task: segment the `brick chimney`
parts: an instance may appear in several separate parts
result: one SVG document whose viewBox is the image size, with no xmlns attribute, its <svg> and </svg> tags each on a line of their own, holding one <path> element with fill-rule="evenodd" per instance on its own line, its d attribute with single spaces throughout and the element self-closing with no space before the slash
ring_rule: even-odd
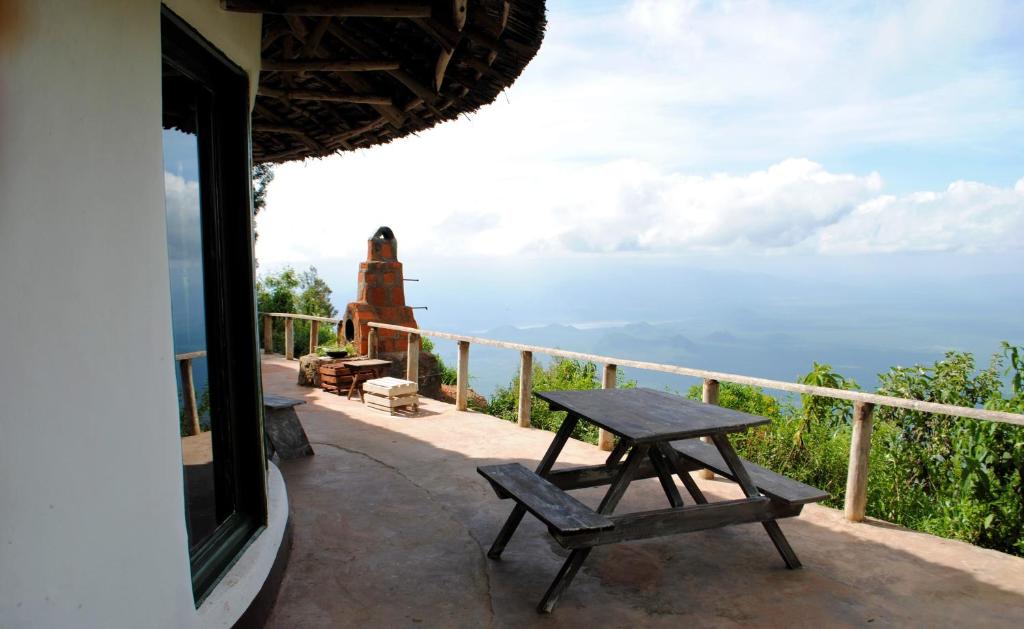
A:
<svg viewBox="0 0 1024 629">
<path fill-rule="evenodd" d="M 367 259 L 359 265 L 357 299 L 347 305 L 344 317 L 344 332 L 346 339 L 355 345 L 360 354 L 368 353 L 368 322 L 379 322 L 418 328 L 412 309 L 405 305 L 403 269 L 397 258 L 397 241 L 390 227 L 381 226 L 368 241 Z M 382 353 L 403 352 L 407 350 L 407 334 L 385 330 L 378 330 L 378 351 Z"/>
</svg>

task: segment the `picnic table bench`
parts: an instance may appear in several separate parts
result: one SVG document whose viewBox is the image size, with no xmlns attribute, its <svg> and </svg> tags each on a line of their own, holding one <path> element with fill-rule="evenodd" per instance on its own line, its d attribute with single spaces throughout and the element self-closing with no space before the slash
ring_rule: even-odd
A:
<svg viewBox="0 0 1024 629">
<path fill-rule="evenodd" d="M 490 484 L 500 498 L 513 500 L 516 504 L 487 555 L 498 560 L 527 511 L 544 523 L 555 540 L 571 552 L 538 606 L 538 612 L 551 612 L 594 546 L 696 531 L 750 522 L 761 522 L 789 569 L 802 565 L 775 520 L 799 515 L 804 504 L 825 499 L 827 493 L 739 458 L 726 435 L 769 422 L 766 418 L 702 403 L 652 389 L 609 389 L 537 393 L 554 410 L 567 411 L 567 416 L 534 472 L 517 463 L 481 466 L 476 469 Z M 617 435 L 619 440 L 604 464 L 551 470 L 558 456 L 579 421 L 589 421 Z M 670 508 L 618 515 L 611 514 L 633 480 L 657 477 L 669 502 Z M 738 483 L 746 498 L 709 503 L 688 472 L 708 468 Z M 610 485 L 600 505 L 595 510 L 568 495 L 567 490 Z M 677 475 L 695 504 L 686 505 L 672 477 Z M 698 440 L 702 436 L 710 437 L 712 445 Z"/>
</svg>

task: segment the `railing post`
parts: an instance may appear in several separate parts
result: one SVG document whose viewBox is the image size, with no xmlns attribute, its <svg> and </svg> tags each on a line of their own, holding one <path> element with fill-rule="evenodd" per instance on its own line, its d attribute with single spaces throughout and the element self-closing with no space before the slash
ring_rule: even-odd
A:
<svg viewBox="0 0 1024 629">
<path fill-rule="evenodd" d="M 319 332 L 319 321 L 313 320 L 310 321 L 309 344 L 309 354 L 315 354 L 318 346 Z"/>
<path fill-rule="evenodd" d="M 602 377 L 602 389 L 614 389 L 616 386 L 616 374 L 617 368 L 615 364 L 605 364 Z M 613 434 L 603 429 L 599 429 L 598 445 L 601 450 L 605 451 L 609 451 L 613 450 L 614 444 L 614 438 Z"/>
<path fill-rule="evenodd" d="M 702 389 L 702 401 L 707 404 L 718 405 L 719 401 L 719 381 L 712 379 L 704 379 Z M 699 471 L 698 476 L 703 479 L 714 479 L 714 473 L 710 470 L 704 469 Z M 700 439 L 707 443 L 711 442 L 711 438 L 705 436 Z"/>
<path fill-rule="evenodd" d="M 294 332 L 293 319 L 289 317 L 284 319 L 284 330 L 285 334 L 284 341 L 285 344 L 284 353 L 286 360 L 294 360 Z"/>
<path fill-rule="evenodd" d="M 419 351 L 420 347 L 420 335 L 413 333 L 408 333 L 408 340 L 406 379 L 418 384 Z"/>
<path fill-rule="evenodd" d="M 532 399 L 531 395 L 532 383 L 532 352 L 528 351 L 521 351 L 521 359 L 519 385 L 518 424 L 521 427 L 530 427 L 530 422 Z"/>
<path fill-rule="evenodd" d="M 377 357 L 377 345 L 378 329 L 370 326 L 367 339 L 367 357 L 372 359 Z"/>
<path fill-rule="evenodd" d="M 872 431 L 873 415 L 873 404 L 864 402 L 855 402 L 854 411 L 846 492 L 844 506 L 844 514 L 847 520 L 854 522 L 862 522 L 866 514 L 866 506 L 870 443 Z"/>
<path fill-rule="evenodd" d="M 182 390 L 185 414 L 189 421 L 191 435 L 198 435 L 201 431 L 193 381 L 192 358 L 186 358 L 179 361 L 182 384 Z"/>
<path fill-rule="evenodd" d="M 268 315 L 263 315 L 263 335 L 264 353 L 269 354 L 273 353 L 273 330 L 272 326 L 273 318 Z"/>
<path fill-rule="evenodd" d="M 468 407 L 468 383 L 469 341 L 458 341 L 457 380 L 456 405 L 456 410 L 465 411 Z"/>
</svg>

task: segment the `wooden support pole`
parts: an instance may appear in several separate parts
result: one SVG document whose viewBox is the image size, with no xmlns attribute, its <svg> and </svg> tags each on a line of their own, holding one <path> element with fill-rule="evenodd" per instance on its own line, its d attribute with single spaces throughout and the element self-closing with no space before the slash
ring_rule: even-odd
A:
<svg viewBox="0 0 1024 629">
<path fill-rule="evenodd" d="M 367 340 L 367 356 L 372 359 L 377 357 L 377 342 L 378 332 L 377 328 L 370 327 L 369 330 Z"/>
<path fill-rule="evenodd" d="M 319 330 L 319 321 L 314 320 L 310 321 L 309 342 L 309 354 L 315 354 L 318 346 Z"/>
<path fill-rule="evenodd" d="M 274 352 L 273 343 L 273 317 L 264 314 L 263 319 L 263 345 L 265 354 L 270 354 Z"/>
<path fill-rule="evenodd" d="M 602 389 L 614 389 L 616 385 L 617 368 L 615 364 L 605 364 L 602 377 Z M 600 449 L 604 451 L 612 451 L 614 447 L 614 438 L 613 434 L 603 429 L 599 429 L 599 433 L 598 444 Z"/>
<path fill-rule="evenodd" d="M 193 380 L 192 359 L 188 358 L 179 361 L 182 384 L 182 392 L 185 414 L 189 421 L 191 435 L 197 435 L 201 432 Z"/>
<path fill-rule="evenodd" d="M 468 410 L 468 387 L 469 374 L 468 370 L 469 354 L 469 342 L 465 341 L 458 341 L 457 375 L 456 409 L 462 411 Z"/>
<path fill-rule="evenodd" d="M 294 327 L 292 318 L 285 318 L 284 320 L 285 344 L 284 353 L 287 360 L 294 360 Z"/>
<path fill-rule="evenodd" d="M 406 380 L 414 382 L 418 384 L 420 339 L 420 335 L 409 333 L 408 338 Z"/>
<path fill-rule="evenodd" d="M 336 337 L 337 343 L 339 348 L 344 348 L 346 344 L 346 340 L 344 334 L 344 321 L 339 321 L 336 326 Z"/>
<path fill-rule="evenodd" d="M 530 422 L 532 399 L 531 393 L 532 385 L 532 352 L 522 350 L 521 356 L 518 412 L 518 425 L 521 427 L 530 427 Z"/>
<path fill-rule="evenodd" d="M 844 509 L 844 514 L 847 520 L 854 522 L 862 522 L 866 514 L 866 506 L 870 443 L 872 431 L 873 415 L 873 403 L 856 402 L 854 408 L 852 435 Z"/>
<path fill-rule="evenodd" d="M 708 404 L 719 405 L 719 381 L 707 378 L 703 380 L 702 393 L 702 401 Z M 710 470 L 704 469 L 699 471 L 698 476 L 703 479 L 714 479 L 715 474 Z M 710 437 L 700 437 L 706 443 L 711 443 Z"/>
</svg>

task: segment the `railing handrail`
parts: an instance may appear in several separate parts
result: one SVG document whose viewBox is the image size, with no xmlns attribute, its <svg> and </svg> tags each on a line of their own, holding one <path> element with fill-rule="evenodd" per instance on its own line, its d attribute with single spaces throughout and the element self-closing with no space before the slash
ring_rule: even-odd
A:
<svg viewBox="0 0 1024 629">
<path fill-rule="evenodd" d="M 276 317 L 280 318 L 305 320 L 325 322 L 335 324 L 341 323 L 343 319 L 311 315 L 288 313 L 264 312 L 258 313 L 263 316 Z"/>
<path fill-rule="evenodd" d="M 587 361 L 599 364 L 614 365 L 733 383 L 757 386 L 764 388 L 899 408 L 1024 426 L 1024 415 L 1008 412 L 959 406 L 870 393 L 795 383 L 729 373 L 584 353 L 541 346 L 531 345 L 383 323 L 371 322 L 370 327 L 468 343 Z"/>
<path fill-rule="evenodd" d="M 191 360 L 204 357 L 208 354 L 206 350 L 200 350 L 192 352 L 177 354 L 175 356 L 175 361 Z"/>
</svg>

